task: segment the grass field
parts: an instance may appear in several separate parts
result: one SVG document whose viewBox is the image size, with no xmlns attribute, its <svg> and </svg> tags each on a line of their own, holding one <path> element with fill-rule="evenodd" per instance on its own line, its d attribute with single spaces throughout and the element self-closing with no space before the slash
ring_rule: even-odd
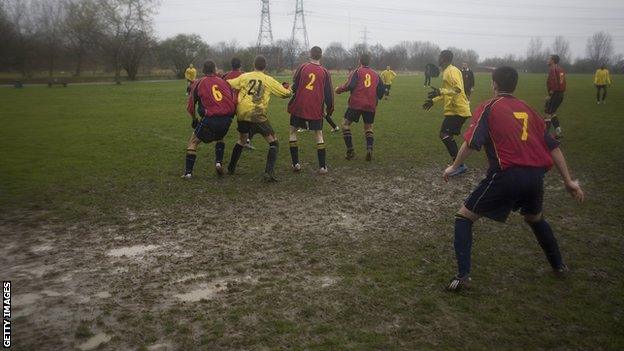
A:
<svg viewBox="0 0 624 351">
<path fill-rule="evenodd" d="M 426 114 L 420 108 L 425 93 L 420 76 L 401 76 L 394 83 L 391 100 L 381 102 L 375 125 L 375 159 L 371 164 L 363 161 L 364 139 L 360 124 L 354 127 L 355 161 L 345 161 L 342 137 L 326 129 L 329 175 L 316 176 L 316 154 L 311 134 L 300 133 L 300 154 L 305 171 L 292 175 L 287 144 L 286 101 L 272 100 L 271 119 L 281 141 L 278 169 L 279 184 L 264 184 L 261 179 L 267 147 L 260 138 L 254 140 L 257 150 L 243 153 L 237 175 L 218 179 L 212 172 L 213 145 L 201 145 L 193 180 L 182 182 L 184 152 L 190 131 L 182 81 L 46 88 L 0 89 L 0 221 L 2 278 L 13 283 L 13 342 L 16 350 L 94 348 L 113 350 L 270 349 L 558 349 L 613 350 L 624 349 L 624 227 L 624 171 L 619 142 L 623 133 L 624 90 L 615 83 L 607 105 L 595 105 L 592 76 L 568 75 L 569 90 L 559 114 L 565 134 L 562 147 L 573 172 L 587 191 L 587 202 L 579 206 L 568 197 L 554 171 L 546 178 L 545 212 L 558 236 L 563 255 L 572 271 L 568 279 L 555 280 L 531 232 L 516 214 L 504 225 L 483 220 L 475 226 L 473 289 L 457 295 L 442 290 L 455 269 L 452 245 L 453 214 L 487 170 L 483 152 L 469 160 L 469 173 L 446 184 L 440 178 L 449 157 L 437 136 L 442 117 L 439 106 Z M 541 110 L 545 93 L 544 76 L 524 74 L 517 95 Z M 478 75 L 472 105 L 491 96 L 489 76 Z M 336 117 L 343 115 L 347 94 L 337 97 Z M 227 160 L 235 137 L 234 127 L 227 139 Z"/>
</svg>

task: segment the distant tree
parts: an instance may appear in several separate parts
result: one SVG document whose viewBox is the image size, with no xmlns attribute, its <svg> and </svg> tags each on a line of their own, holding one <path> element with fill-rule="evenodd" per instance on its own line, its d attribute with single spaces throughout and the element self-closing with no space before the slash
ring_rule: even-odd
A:
<svg viewBox="0 0 624 351">
<path fill-rule="evenodd" d="M 192 63 L 198 66 L 203 61 L 208 58 L 209 50 L 209 46 L 203 41 L 199 35 L 195 34 L 178 34 L 176 36 L 166 39 L 159 44 L 157 49 L 160 62 L 165 66 L 173 69 L 177 78 L 183 78 L 185 69 Z"/>
<path fill-rule="evenodd" d="M 244 61 L 242 56 L 245 49 L 239 45 L 236 41 L 232 41 L 228 42 L 223 41 L 211 46 L 210 50 L 211 56 L 217 64 L 217 66 L 225 71 L 229 71 L 231 67 L 230 62 L 233 57 L 238 57 L 242 62 L 244 67 L 248 62 Z"/>
<path fill-rule="evenodd" d="M 407 51 L 405 47 L 399 44 L 392 47 L 388 49 L 385 58 L 385 66 L 390 65 L 394 70 L 406 69 L 406 65 L 409 57 Z"/>
<path fill-rule="evenodd" d="M 7 4 L 3 2 L 0 2 L 0 38 L 4 38 L 0 42 L 0 71 L 5 71 L 9 69 L 11 65 L 11 62 L 9 54 L 14 49 L 13 47 L 15 38 L 15 34 L 10 21 L 8 13 L 6 8 Z"/>
<path fill-rule="evenodd" d="M 559 56 L 561 64 L 566 65 L 571 64 L 570 51 L 570 45 L 569 41 L 562 36 L 556 36 L 551 47 L 551 54 L 555 54 Z"/>
<path fill-rule="evenodd" d="M 367 53 L 368 53 L 368 48 L 365 44 L 361 43 L 360 44 L 356 44 L 351 48 L 349 49 L 348 54 L 348 58 L 347 62 L 350 67 L 358 67 L 359 65 L 359 59 L 362 54 Z"/>
<path fill-rule="evenodd" d="M 479 56 L 473 49 L 465 50 L 454 47 L 447 48 L 454 54 L 453 62 L 456 66 L 460 66 L 464 63 L 467 63 L 469 67 L 473 67 L 477 65 Z"/>
<path fill-rule="evenodd" d="M 3 2 L 3 8 L 10 22 L 12 38 L 7 41 L 11 46 L 11 51 L 6 53 L 7 57 L 6 59 L 11 67 L 21 73 L 23 77 L 29 77 L 35 61 L 37 45 L 35 41 L 35 28 L 31 14 L 31 9 L 25 1 L 17 0 L 7 0 Z"/>
<path fill-rule="evenodd" d="M 63 24 L 65 20 L 65 8 L 60 0 L 39 0 L 32 3 L 31 11 L 33 11 L 35 27 L 35 34 L 39 43 L 38 47 L 43 57 L 47 58 L 47 67 L 49 77 L 53 76 L 57 59 L 66 46 L 66 34 L 63 30 Z"/>
<path fill-rule="evenodd" d="M 594 65 L 594 68 L 598 67 L 603 64 L 605 65 L 609 65 L 614 51 L 613 46 L 613 41 L 611 36 L 609 33 L 602 31 L 593 34 L 587 41 L 586 48 L 586 52 L 588 60 Z"/>
<path fill-rule="evenodd" d="M 530 72 L 545 72 L 547 68 L 546 61 L 548 56 L 548 52 L 543 48 L 543 42 L 541 38 L 537 37 L 533 37 L 530 41 L 527 50 L 525 65 L 526 69 Z"/>
<path fill-rule="evenodd" d="M 92 0 L 66 0 L 65 5 L 66 15 L 64 23 L 64 30 L 67 36 L 68 48 L 74 59 L 75 64 L 74 75 L 80 76 L 84 62 L 88 55 L 93 60 L 97 41 L 98 35 L 102 29 L 97 6 Z"/>
<path fill-rule="evenodd" d="M 341 43 L 337 42 L 332 42 L 325 49 L 323 53 L 323 63 L 326 68 L 333 70 L 342 69 L 346 69 L 346 61 L 348 57 L 348 53 Z"/>
<path fill-rule="evenodd" d="M 371 56 L 371 67 L 375 69 L 380 69 L 385 68 L 384 64 L 386 55 L 387 53 L 384 47 L 380 44 L 376 44 L 368 47 L 368 51 Z"/>
</svg>

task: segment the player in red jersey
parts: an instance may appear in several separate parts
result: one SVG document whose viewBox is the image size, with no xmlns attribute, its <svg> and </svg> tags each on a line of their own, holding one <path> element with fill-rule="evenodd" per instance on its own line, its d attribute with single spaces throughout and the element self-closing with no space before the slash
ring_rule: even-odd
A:
<svg viewBox="0 0 624 351">
<path fill-rule="evenodd" d="M 352 138 L 350 127 L 353 122 L 358 123 L 361 116 L 364 123 L 364 130 L 366 139 L 367 151 L 366 160 L 371 162 L 374 140 L 373 125 L 378 101 L 383 98 L 385 91 L 385 86 L 377 73 L 369 67 L 370 57 L 368 54 L 362 54 L 360 58 L 360 66 L 351 72 L 346 83 L 336 88 L 336 94 L 340 94 L 346 91 L 350 91 L 350 96 L 348 102 L 348 107 L 345 113 L 343 125 L 343 136 L 347 150 L 346 157 L 347 161 L 353 159 L 355 155 L 353 147 Z"/>
<path fill-rule="evenodd" d="M 472 234 L 472 224 L 482 216 L 498 221 L 504 222 L 510 213 L 519 209 L 534 233 L 550 264 L 556 274 L 563 274 L 568 270 L 561 257 L 557 242 L 550 226 L 543 216 L 543 180 L 545 174 L 554 164 L 564 181 L 566 190 L 579 202 L 583 202 L 584 194 L 578 182 L 572 180 L 558 142 L 550 136 L 541 117 L 529 105 L 513 96 L 518 80 L 518 72 L 512 67 L 500 67 L 494 71 L 492 77 L 495 97 L 481 104 L 473 115 L 470 126 L 464 136 L 465 140 L 454 163 L 444 171 L 444 180 L 448 181 L 449 177 L 466 159 L 473 151 L 485 147 L 490 164 L 487 175 L 467 199 L 456 215 L 454 244 L 459 271 L 446 288 L 451 291 L 457 291 L 469 285 L 470 277 Z"/>
<path fill-rule="evenodd" d="M 216 140 L 215 149 L 216 158 L 215 168 L 218 175 L 223 175 L 222 165 L 225 147 L 223 140 L 228 131 L 236 110 L 236 102 L 229 84 L 224 80 L 215 74 L 216 66 L 212 60 L 204 62 L 202 70 L 205 76 L 195 81 L 191 86 L 187 109 L 193 120 L 192 125 L 194 131 L 189 140 L 186 153 L 186 169 L 182 178 L 191 178 L 196 158 L 197 147 L 202 142 L 209 143 Z M 199 118 L 196 116 L 196 110 Z"/>
<path fill-rule="evenodd" d="M 298 128 L 308 128 L 314 131 L 317 145 L 317 152 L 320 174 L 327 174 L 326 153 L 322 130 L 324 114 L 331 115 L 334 109 L 333 91 L 330 73 L 319 63 L 323 53 L 320 47 L 316 46 L 310 49 L 310 61 L 302 64 L 295 72 L 292 85 L 293 96 L 288 105 L 288 112 L 290 116 L 290 136 L 289 143 L 293 169 L 296 173 L 301 169 L 298 152 L 297 133 Z M 325 105 L 325 111 L 322 110 Z"/>
<path fill-rule="evenodd" d="M 548 96 L 545 105 L 545 112 L 548 116 L 546 120 L 547 129 L 550 129 L 551 123 L 555 130 L 555 134 L 557 138 L 562 137 L 562 130 L 556 112 L 563 100 L 564 94 L 566 90 L 566 75 L 564 70 L 559 64 L 560 59 L 558 55 L 551 55 L 548 60 L 549 72 L 547 80 L 547 86 Z"/>
</svg>

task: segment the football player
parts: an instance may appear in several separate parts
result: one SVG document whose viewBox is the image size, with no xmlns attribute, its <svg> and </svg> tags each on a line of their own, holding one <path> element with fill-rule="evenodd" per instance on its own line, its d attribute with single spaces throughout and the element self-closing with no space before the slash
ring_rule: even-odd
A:
<svg viewBox="0 0 624 351">
<path fill-rule="evenodd" d="M 597 89 L 596 97 L 597 101 L 597 104 L 604 104 L 607 102 L 605 101 L 607 94 L 607 86 L 611 86 L 611 81 L 609 71 L 604 64 L 595 72 L 594 80 L 594 84 Z M 602 98 L 600 94 L 602 89 Z"/>
<path fill-rule="evenodd" d="M 299 161 L 297 133 L 300 127 L 314 131 L 317 145 L 317 153 L 319 168 L 319 174 L 327 173 L 325 146 L 322 129 L 324 116 L 331 116 L 334 109 L 333 89 L 330 74 L 321 64 L 322 51 L 320 47 L 315 46 L 310 49 L 310 60 L 299 67 L 294 74 L 292 90 L 293 94 L 287 109 L 290 116 L 290 133 L 289 144 L 293 171 L 298 172 L 301 168 Z M 322 110 L 325 105 L 325 111 Z"/>
<path fill-rule="evenodd" d="M 243 74 L 236 78 L 227 81 L 232 88 L 239 91 L 237 109 L 236 111 L 239 135 L 239 139 L 234 148 L 228 168 L 228 173 L 233 174 L 242 151 L 250 133 L 260 133 L 269 144 L 266 166 L 264 176 L 266 181 L 272 182 L 277 181 L 274 170 L 277 157 L 279 144 L 274 131 L 268 120 L 267 110 L 271 94 L 285 99 L 293 95 L 286 83 L 282 84 L 263 72 L 267 66 L 267 62 L 265 56 L 257 56 L 254 61 L 254 71 Z"/>
<path fill-rule="evenodd" d="M 458 152 L 458 147 L 453 137 L 460 134 L 463 125 L 467 119 L 471 117 L 469 102 L 464 90 L 462 74 L 460 70 L 452 64 L 453 54 L 450 50 L 443 50 L 439 56 L 439 65 L 443 69 L 442 76 L 443 83 L 440 89 L 432 87 L 432 91 L 428 94 L 428 98 L 423 105 L 423 109 L 427 111 L 438 101 L 443 101 L 444 107 L 444 117 L 439 136 L 452 159 L 455 160 Z M 467 171 L 467 167 L 463 164 L 450 176 L 455 176 L 463 173 Z"/>
<path fill-rule="evenodd" d="M 566 76 L 565 72 L 561 66 L 559 66 L 560 59 L 558 55 L 551 55 L 548 60 L 549 72 L 547 80 L 547 86 L 548 96 L 545 105 L 545 112 L 547 115 L 546 121 L 547 129 L 550 129 L 551 124 L 555 129 L 555 136 L 558 138 L 562 137 L 562 130 L 556 112 L 563 100 L 566 87 Z"/>
<path fill-rule="evenodd" d="M 222 77 L 225 80 L 233 79 L 238 77 L 244 73 L 241 68 L 242 67 L 241 60 L 235 57 L 230 60 L 231 70 L 224 74 Z M 251 133 L 244 147 L 250 150 L 256 149 L 251 145 L 251 139 L 253 135 Z M 238 98 L 238 90 L 233 90 L 235 98 L 236 102 Z"/>
<path fill-rule="evenodd" d="M 386 70 L 382 71 L 380 75 L 382 79 L 382 81 L 385 87 L 385 101 L 389 98 L 391 87 L 392 84 L 397 75 L 391 68 L 392 67 L 388 66 L 387 65 Z"/>
<path fill-rule="evenodd" d="M 348 102 L 348 107 L 345 113 L 343 124 L 343 136 L 347 151 L 346 156 L 347 161 L 353 159 L 355 155 L 350 127 L 353 122 L 358 123 L 361 116 L 363 120 L 367 151 L 366 158 L 367 162 L 372 160 L 374 138 L 373 127 L 376 109 L 379 100 L 383 98 L 385 89 L 382 81 L 377 73 L 369 67 L 371 57 L 367 54 L 362 54 L 360 58 L 360 66 L 351 72 L 346 82 L 335 90 L 336 94 L 340 94 L 349 90 L 350 94 Z"/>
<path fill-rule="evenodd" d="M 504 223 L 511 211 L 519 210 L 532 230 L 550 265 L 557 275 L 565 274 L 568 269 L 563 261 L 551 227 L 543 215 L 544 176 L 554 164 L 563 179 L 565 188 L 577 201 L 582 202 L 584 198 L 583 191 L 577 182 L 572 180 L 558 141 L 551 137 L 547 130 L 543 119 L 528 104 L 512 95 L 517 85 L 518 73 L 513 67 L 500 67 L 493 72 L 492 78 L 495 97 L 482 103 L 476 110 L 469 127 L 464 136 L 464 142 L 454 162 L 444 172 L 443 177 L 446 182 L 474 150 L 478 150 L 485 147 L 490 166 L 486 176 L 466 200 L 455 217 L 454 245 L 458 267 L 458 273 L 446 288 L 451 291 L 457 291 L 470 286 L 472 227 L 474 222 L 482 216 Z"/>
<path fill-rule="evenodd" d="M 236 103 L 230 87 L 226 81 L 216 75 L 216 67 L 213 61 L 209 60 L 204 62 L 202 70 L 205 76 L 194 82 L 191 86 L 187 109 L 192 118 L 192 126 L 194 131 L 189 140 L 186 153 L 186 165 L 185 172 L 182 178 L 191 178 L 193 169 L 196 159 L 197 146 L 202 142 L 209 143 L 215 141 L 215 170 L 219 176 L 224 175 L 222 166 L 225 147 L 223 140 L 228 131 L 236 109 Z M 199 117 L 196 116 L 196 111 Z"/>
<path fill-rule="evenodd" d="M 186 69 L 184 74 L 187 81 L 187 86 L 186 93 L 187 97 L 190 93 L 191 85 L 196 78 L 197 72 L 192 63 L 191 63 L 187 69 Z"/>
</svg>

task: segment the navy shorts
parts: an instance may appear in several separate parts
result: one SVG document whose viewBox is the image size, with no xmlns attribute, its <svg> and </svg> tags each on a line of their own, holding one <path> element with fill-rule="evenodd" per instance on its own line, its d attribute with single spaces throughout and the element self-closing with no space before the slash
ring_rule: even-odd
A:
<svg viewBox="0 0 624 351">
<path fill-rule="evenodd" d="M 217 117 L 204 117 L 197 126 L 194 131 L 195 136 L 203 142 L 208 143 L 214 141 L 222 140 L 226 135 L 232 122 L 233 116 L 221 116 Z"/>
<path fill-rule="evenodd" d="M 265 137 L 270 135 L 274 135 L 275 133 L 271 125 L 268 121 L 261 122 L 239 121 L 238 122 L 237 130 L 241 133 L 248 134 L 250 138 L 253 134 L 260 134 Z"/>
<path fill-rule="evenodd" d="M 442 123 L 440 131 L 440 135 L 460 135 L 463 124 L 470 118 L 454 115 L 452 116 L 445 116 Z"/>
<path fill-rule="evenodd" d="M 557 92 L 553 92 L 547 100 L 545 104 L 545 113 L 550 114 L 554 114 L 563 101 L 563 96 L 564 98 L 563 92 L 555 91 Z"/>
<path fill-rule="evenodd" d="M 367 124 L 374 124 L 375 112 L 359 110 L 352 109 L 348 107 L 345 113 L 344 118 L 350 121 L 355 123 L 359 122 L 360 118 L 360 116 L 362 116 L 363 122 Z"/>
<path fill-rule="evenodd" d="M 516 211 L 520 209 L 522 215 L 536 215 L 542 212 L 543 208 L 543 182 L 546 171 L 544 168 L 516 167 L 501 171 L 490 171 L 466 200 L 464 205 L 468 209 L 477 214 L 497 221 L 504 222 L 512 211 Z"/>
<path fill-rule="evenodd" d="M 385 94 L 387 97 L 390 93 L 391 88 L 391 84 L 386 84 L 385 87 Z"/>
<path fill-rule="evenodd" d="M 299 117 L 292 115 L 291 114 L 290 121 L 290 125 L 294 127 L 299 128 L 313 130 L 322 130 L 323 128 L 323 119 L 315 120 L 310 120 Z"/>
</svg>

